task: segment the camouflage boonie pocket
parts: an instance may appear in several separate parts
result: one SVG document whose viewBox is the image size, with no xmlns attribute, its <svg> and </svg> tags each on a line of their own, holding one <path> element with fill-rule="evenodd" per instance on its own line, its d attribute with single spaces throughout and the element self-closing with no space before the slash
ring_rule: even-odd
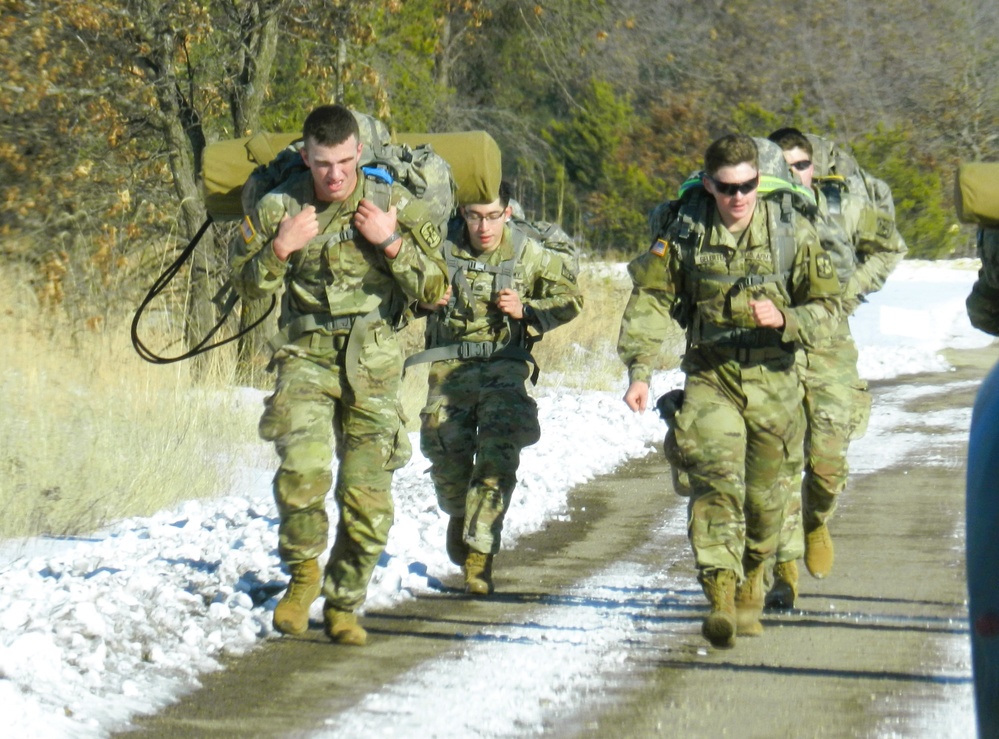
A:
<svg viewBox="0 0 999 739">
<path fill-rule="evenodd" d="M 393 449 L 392 453 L 385 465 L 386 470 L 393 471 L 402 468 L 412 458 L 412 447 L 406 427 L 407 421 L 401 403 L 396 403 L 397 413 L 399 420 L 399 425 L 395 435 Z"/>
<path fill-rule="evenodd" d="M 541 439 L 541 432 L 537 403 L 524 390 L 517 408 L 517 422 L 510 425 L 508 438 L 519 448 L 524 448 L 535 444 Z"/>
<path fill-rule="evenodd" d="M 266 441 L 275 441 L 288 431 L 287 417 L 275 403 L 276 393 L 267 396 L 264 400 L 264 404 L 265 408 L 258 425 L 258 431 L 260 438 Z"/>
<path fill-rule="evenodd" d="M 670 466 L 674 492 L 681 497 L 690 497 L 691 491 L 687 469 L 681 454 L 673 427 L 669 425 L 664 442 L 664 455 Z"/>
<path fill-rule="evenodd" d="M 675 415 L 672 423 L 668 424 L 666 438 L 664 442 L 664 452 L 671 469 L 671 474 L 675 493 L 682 497 L 690 497 L 693 493 L 689 475 L 692 466 L 689 456 L 684 454 L 676 434 L 678 428 L 682 430 L 689 440 L 697 414 L 688 407 L 679 410 Z"/>
<path fill-rule="evenodd" d="M 439 458 L 446 449 L 441 438 L 440 429 L 445 415 L 444 404 L 446 400 L 442 397 L 437 397 L 420 411 L 421 423 L 420 445 L 422 453 L 429 459 Z"/>
<path fill-rule="evenodd" d="M 866 383 L 862 385 L 852 388 L 853 402 L 851 403 L 849 440 L 853 441 L 863 437 L 866 433 L 868 426 L 872 404 L 872 397 Z"/>
<path fill-rule="evenodd" d="M 663 445 L 664 455 L 671 468 L 671 473 L 675 493 L 683 497 L 689 497 L 691 493 L 687 471 L 687 467 L 681 454 L 674 429 L 677 417 L 683 405 L 684 393 L 683 389 L 675 389 L 657 398 L 656 408 L 667 426 L 667 430 Z"/>
</svg>

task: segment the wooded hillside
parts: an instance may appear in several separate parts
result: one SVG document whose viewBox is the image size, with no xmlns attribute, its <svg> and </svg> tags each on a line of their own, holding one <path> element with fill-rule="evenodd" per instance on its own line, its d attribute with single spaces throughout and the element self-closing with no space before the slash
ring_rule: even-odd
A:
<svg viewBox="0 0 999 739">
<path fill-rule="evenodd" d="M 548 0 L 326 0 L 0 0 L 0 259 L 30 276 L 42 300 L 76 305 L 82 314 L 127 309 L 206 217 L 198 176 L 205 144 L 262 130 L 297 131 L 311 106 L 336 100 L 379 116 L 396 131 L 488 130 L 502 145 L 505 171 L 530 216 L 560 221 L 595 255 L 629 256 L 646 243 L 646 213 L 697 167 L 707 142 L 734 129 L 763 136 L 779 126 L 794 125 L 851 144 L 862 164 L 892 185 L 910 256 L 930 257 L 969 252 L 970 230 L 958 228 L 951 196 L 958 161 L 999 158 L 999 5 L 993 0 L 828 0 L 817 4 L 785 0 Z M 188 304 L 205 306 L 224 263 L 224 233 L 199 248 Z"/>
</svg>

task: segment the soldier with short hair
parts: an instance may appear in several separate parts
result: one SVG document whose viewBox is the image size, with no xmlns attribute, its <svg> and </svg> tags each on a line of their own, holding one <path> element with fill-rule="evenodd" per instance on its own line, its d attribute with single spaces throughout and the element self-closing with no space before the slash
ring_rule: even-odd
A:
<svg viewBox="0 0 999 739">
<path fill-rule="evenodd" d="M 872 403 L 867 384 L 858 374 L 858 350 L 851 333 L 848 318 L 868 295 L 880 289 L 907 250 L 895 226 L 894 213 L 880 207 L 868 194 L 866 182 L 874 179 L 854 166 L 850 172 L 835 172 L 833 143 L 791 127 L 775 130 L 768 138 L 779 145 L 788 164 L 806 186 L 814 190 L 817 201 L 817 226 L 820 242 L 833 261 L 843 289 L 841 317 L 833 334 L 814 341 L 805 341 L 797 357 L 798 374 L 803 384 L 806 425 L 803 481 L 797 471 L 788 475 L 792 492 L 773 571 L 774 579 L 766 604 L 779 608 L 792 608 L 798 591 L 797 559 L 804 557 L 807 569 L 816 579 L 829 575 L 834 562 L 834 549 L 828 525 L 850 473 L 846 455 L 851 441 L 864 435 Z"/>
<path fill-rule="evenodd" d="M 794 367 L 794 352 L 802 333 L 819 333 L 838 316 L 840 287 L 828 255 L 821 250 L 813 224 L 789 203 L 790 197 L 760 197 L 761 155 L 754 139 L 737 133 L 717 139 L 706 151 L 700 186 L 681 198 L 648 250 L 628 265 L 634 287 L 622 320 L 618 352 L 628 369 L 630 384 L 624 398 L 630 409 L 641 412 L 648 407 L 649 385 L 654 363 L 674 317 L 687 329 L 687 346 L 681 365 L 686 375 L 682 405 L 674 420 L 677 451 L 683 462 L 685 482 L 689 487 L 688 530 L 700 581 L 711 606 L 701 632 L 715 647 L 733 647 L 737 635 L 761 634 L 764 565 L 774 556 L 788 490 L 781 482 L 789 450 L 801 444 L 804 430 L 800 387 Z M 766 149 L 767 172 L 776 166 L 786 175 L 787 168 L 776 146 Z"/>
<path fill-rule="evenodd" d="M 463 567 L 466 592 L 474 596 L 493 593 L 493 558 L 500 548 L 504 520 L 514 492 L 521 451 L 541 438 L 537 406 L 526 387 L 533 360 L 529 352 L 531 340 L 577 317 L 583 302 L 574 274 L 558 255 L 511 223 L 509 188 L 503 182 L 496 198 L 482 192 L 484 202 L 463 202 L 443 248 L 452 283 L 445 297 L 428 308 L 427 349 L 406 362 L 431 361 L 427 403 L 421 414 L 421 450 L 431 463 L 431 473 L 440 507 L 449 517 L 445 547 L 451 561 Z"/>
<path fill-rule="evenodd" d="M 365 599 L 368 582 L 385 546 L 394 515 L 390 488 L 394 470 L 403 466 L 412 455 L 399 398 L 404 355 L 396 335 L 400 317 L 411 303 L 437 301 L 446 289 L 446 269 L 440 257 L 441 225 L 430 221 L 426 207 L 396 182 L 388 189 L 368 185 L 358 169 L 363 147 L 354 113 L 339 104 L 314 109 L 304 121 L 302 157 L 308 168 L 263 197 L 236 237 L 230 261 L 234 286 L 244 300 L 258 300 L 284 287 L 279 334 L 272 362 L 277 372 L 275 392 L 267 398 L 259 429 L 261 437 L 274 442 L 281 462 L 272 483 L 279 514 L 279 554 L 292 575 L 289 587 L 274 611 L 274 628 L 286 634 L 301 634 L 308 628 L 309 608 L 322 591 L 325 632 L 335 643 L 365 645 L 367 634 L 354 615 Z M 324 502 L 332 484 L 331 464 L 334 446 L 339 464 L 334 492 L 339 514 L 334 542 L 323 579 L 317 562 L 327 545 L 329 523 Z M 374 192 L 388 202 L 374 202 Z"/>
</svg>

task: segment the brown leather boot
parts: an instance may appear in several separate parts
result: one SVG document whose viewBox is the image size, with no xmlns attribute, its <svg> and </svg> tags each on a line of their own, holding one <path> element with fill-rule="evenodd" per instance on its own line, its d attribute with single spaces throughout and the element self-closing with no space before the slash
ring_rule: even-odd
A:
<svg viewBox="0 0 999 739">
<path fill-rule="evenodd" d="M 788 610 L 794 607 L 798 591 L 798 567 L 795 559 L 787 562 L 780 562 L 775 565 L 773 570 L 774 582 L 765 600 L 765 604 L 769 608 L 780 610 Z"/>
<path fill-rule="evenodd" d="M 834 559 L 833 543 L 828 528 L 824 523 L 810 532 L 806 532 L 805 541 L 805 563 L 808 570 L 813 577 L 821 579 L 827 576 L 832 570 Z"/>
<path fill-rule="evenodd" d="M 323 610 L 325 634 L 335 643 L 353 646 L 366 646 L 367 631 L 358 624 L 356 614 L 352 612 L 339 610 L 330 605 L 327 600 Z"/>
<path fill-rule="evenodd" d="M 309 609 L 320 593 L 322 578 L 317 559 L 313 559 L 288 565 L 291 575 L 289 585 L 284 595 L 275 608 L 273 615 L 274 628 L 284 634 L 297 635 L 305 633 L 308 629 Z"/>
<path fill-rule="evenodd" d="M 764 603 L 764 587 L 763 582 L 765 571 L 765 566 L 762 562 L 755 565 L 752 569 L 747 571 L 744 581 L 736 587 L 735 601 L 737 630 L 738 636 L 757 636 L 763 633 L 763 626 L 760 620 Z"/>
<path fill-rule="evenodd" d="M 492 563 L 493 555 L 470 550 L 464 562 L 465 593 L 472 595 L 488 595 L 493 592 L 492 571 Z"/>
<path fill-rule="evenodd" d="M 459 566 L 463 566 L 469 553 L 469 547 L 464 538 L 464 517 L 451 516 L 449 520 L 446 537 L 446 551 L 449 558 L 452 563 Z"/>
<path fill-rule="evenodd" d="M 735 646 L 736 636 L 736 619 L 735 596 L 737 575 L 733 570 L 715 570 L 700 578 L 703 590 L 711 606 L 711 612 L 704 620 L 702 626 L 702 634 L 713 646 L 721 648 L 730 648 Z"/>
</svg>

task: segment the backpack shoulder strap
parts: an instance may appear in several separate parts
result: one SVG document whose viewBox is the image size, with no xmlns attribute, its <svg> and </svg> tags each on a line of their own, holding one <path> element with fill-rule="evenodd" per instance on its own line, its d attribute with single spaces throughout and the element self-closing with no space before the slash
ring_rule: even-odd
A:
<svg viewBox="0 0 999 739">
<path fill-rule="evenodd" d="M 680 250 L 681 264 L 688 279 L 687 287 L 692 291 L 699 275 L 696 267 L 698 254 L 703 245 L 710 219 L 709 210 L 713 200 L 701 189 L 692 191 L 681 201 L 675 219 L 665 229 Z"/>
<path fill-rule="evenodd" d="M 494 287 L 495 291 L 512 287 L 515 269 L 522 256 L 527 237 L 520 229 L 514 228 L 510 228 L 511 237 L 513 242 L 514 252 L 512 257 L 501 262 L 496 268 L 496 275 L 494 279 Z"/>
<path fill-rule="evenodd" d="M 779 200 L 779 213 L 773 213 L 777 209 L 768 207 L 771 220 L 771 247 L 774 252 L 774 258 L 773 263 L 776 276 L 785 282 L 790 276 L 797 249 L 794 230 L 794 213 L 793 194 L 789 192 L 781 193 Z"/>
</svg>

